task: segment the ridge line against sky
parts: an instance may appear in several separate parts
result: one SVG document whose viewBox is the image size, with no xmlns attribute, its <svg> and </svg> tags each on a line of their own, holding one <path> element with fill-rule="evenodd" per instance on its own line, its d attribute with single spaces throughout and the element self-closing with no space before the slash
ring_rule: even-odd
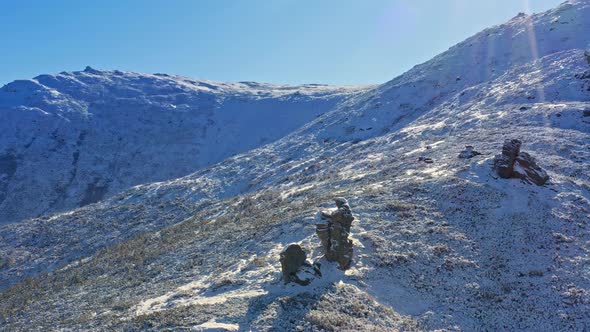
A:
<svg viewBox="0 0 590 332">
<path fill-rule="evenodd" d="M 267 1 L 263 0 L 242 1 L 238 0 L 208 1 L 173 0 L 169 1 L 143 0 L 84 2 L 69 0 L 41 1 L 0 1 L 0 37 L 2 48 L 0 55 L 0 85 L 19 79 L 27 79 L 41 74 L 80 70 L 88 65 L 95 68 L 150 73 L 158 72 L 217 81 L 250 81 L 293 84 L 318 83 L 350 85 L 383 83 L 401 74 L 415 65 L 426 61 L 466 38 L 488 27 L 504 23 L 519 12 L 538 13 L 557 6 L 562 0 L 508 0 L 486 1 L 451 0 L 444 1 L 424 0 L 376 0 L 362 1 L 344 0 L 304 1 L 286 0 Z"/>
</svg>

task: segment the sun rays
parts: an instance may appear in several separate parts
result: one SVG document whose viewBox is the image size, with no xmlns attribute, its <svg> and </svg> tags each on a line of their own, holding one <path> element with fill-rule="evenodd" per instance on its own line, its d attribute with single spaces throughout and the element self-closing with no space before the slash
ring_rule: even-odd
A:
<svg viewBox="0 0 590 332">
<path fill-rule="evenodd" d="M 537 61 L 539 58 L 539 51 L 533 18 L 533 17 L 529 15 L 525 18 L 526 22 L 526 30 L 528 38 L 528 42 L 530 50 L 530 54 L 533 61 Z M 537 93 L 539 97 L 539 102 L 545 102 L 545 93 L 542 87 L 542 83 L 537 86 Z M 523 0 L 523 5 L 526 13 L 530 13 L 530 5 L 529 0 Z M 540 65 L 538 67 L 540 70 Z"/>
</svg>

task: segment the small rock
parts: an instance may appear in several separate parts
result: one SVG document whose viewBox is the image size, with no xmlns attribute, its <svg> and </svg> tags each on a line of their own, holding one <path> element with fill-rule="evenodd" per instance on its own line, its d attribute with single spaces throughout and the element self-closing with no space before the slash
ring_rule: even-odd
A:
<svg viewBox="0 0 590 332">
<path fill-rule="evenodd" d="M 433 163 L 433 160 L 432 159 L 427 157 L 422 157 L 422 156 L 418 158 L 418 162 L 419 161 L 426 163 Z"/>
<path fill-rule="evenodd" d="M 586 117 L 590 117 L 590 110 L 584 110 L 583 112 L 583 116 Z"/>
<path fill-rule="evenodd" d="M 468 146 L 465 146 L 465 150 L 461 151 L 460 155 L 459 153 L 459 158 L 465 159 L 469 159 L 479 155 L 481 155 L 481 153 L 477 151 L 474 150 L 473 146 Z"/>
<path fill-rule="evenodd" d="M 320 271 L 320 263 L 314 263 L 312 264 L 307 261 L 305 261 L 299 270 L 291 277 L 291 281 L 296 283 L 302 286 L 306 286 L 310 284 L 312 280 L 313 280 L 317 277 L 321 277 L 322 275 Z"/>
</svg>

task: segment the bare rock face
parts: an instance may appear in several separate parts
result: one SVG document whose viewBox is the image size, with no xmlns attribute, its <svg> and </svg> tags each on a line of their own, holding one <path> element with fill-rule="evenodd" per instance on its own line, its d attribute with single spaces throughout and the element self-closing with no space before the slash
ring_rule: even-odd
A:
<svg viewBox="0 0 590 332">
<path fill-rule="evenodd" d="M 503 178 L 516 178 L 521 179 L 528 183 L 533 183 L 537 185 L 543 185 L 550 179 L 546 172 L 537 165 L 534 158 L 530 154 L 520 151 L 522 143 L 516 139 L 506 140 L 503 146 L 501 155 L 497 155 L 494 160 L 494 168 L 499 176 Z"/>
<path fill-rule="evenodd" d="M 321 220 L 323 222 L 316 225 L 316 232 L 321 241 L 324 251 L 326 259 L 332 262 L 338 262 L 340 269 L 345 269 L 349 267 L 352 261 L 353 249 L 352 240 L 348 239 L 352 222 L 354 217 L 346 199 L 342 198 L 335 198 L 337 210 L 321 211 Z"/>
<path fill-rule="evenodd" d="M 298 244 L 290 244 L 280 255 L 280 259 L 282 270 L 283 279 L 285 283 L 294 282 L 301 285 L 306 286 L 317 276 L 321 276 L 320 265 L 307 262 L 307 256 L 304 249 Z"/>
</svg>

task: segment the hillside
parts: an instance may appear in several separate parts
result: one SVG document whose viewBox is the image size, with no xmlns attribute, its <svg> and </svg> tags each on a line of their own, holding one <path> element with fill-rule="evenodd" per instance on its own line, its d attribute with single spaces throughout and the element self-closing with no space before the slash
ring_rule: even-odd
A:
<svg viewBox="0 0 590 332">
<path fill-rule="evenodd" d="M 0 112 L 3 120 L 0 126 L 0 224 L 70 209 L 96 202 L 138 184 L 167 180 L 186 175 L 236 154 L 264 145 L 280 138 L 330 109 L 349 96 L 367 89 L 363 87 L 333 87 L 313 84 L 300 86 L 275 85 L 250 82 L 232 83 L 218 83 L 162 74 L 151 75 L 117 71 L 99 71 L 89 67 L 82 71 L 39 76 L 34 79 L 10 83 L 0 89 Z"/>
<path fill-rule="evenodd" d="M 1 279 L 0 324 L 8 330 L 71 328 L 77 330 L 201 330 L 212 329 L 269 331 L 396 330 L 474 330 L 581 331 L 590 329 L 589 225 L 590 217 L 590 62 L 587 51 L 590 41 L 590 1 L 569 1 L 548 12 L 532 16 L 519 15 L 503 25 L 489 28 L 387 83 L 358 94 L 350 93 L 341 103 L 274 142 L 241 153 L 180 178 L 132 187 L 97 203 L 0 227 Z M 321 258 L 321 248 L 315 230 L 317 212 L 333 206 L 333 197 L 347 197 L 356 218 L 352 225 L 354 259 L 351 268 L 343 272 Z M 550 176 L 550 183 L 540 187 L 515 179 L 501 179 L 492 169 L 493 156 L 500 153 L 504 139 L 521 139 L 524 148 Z M 278 253 L 292 241 L 308 247 L 310 259 L 322 261 L 322 276 L 307 286 L 283 285 Z M 469 144 L 482 154 L 469 159 L 457 157 Z"/>
</svg>

